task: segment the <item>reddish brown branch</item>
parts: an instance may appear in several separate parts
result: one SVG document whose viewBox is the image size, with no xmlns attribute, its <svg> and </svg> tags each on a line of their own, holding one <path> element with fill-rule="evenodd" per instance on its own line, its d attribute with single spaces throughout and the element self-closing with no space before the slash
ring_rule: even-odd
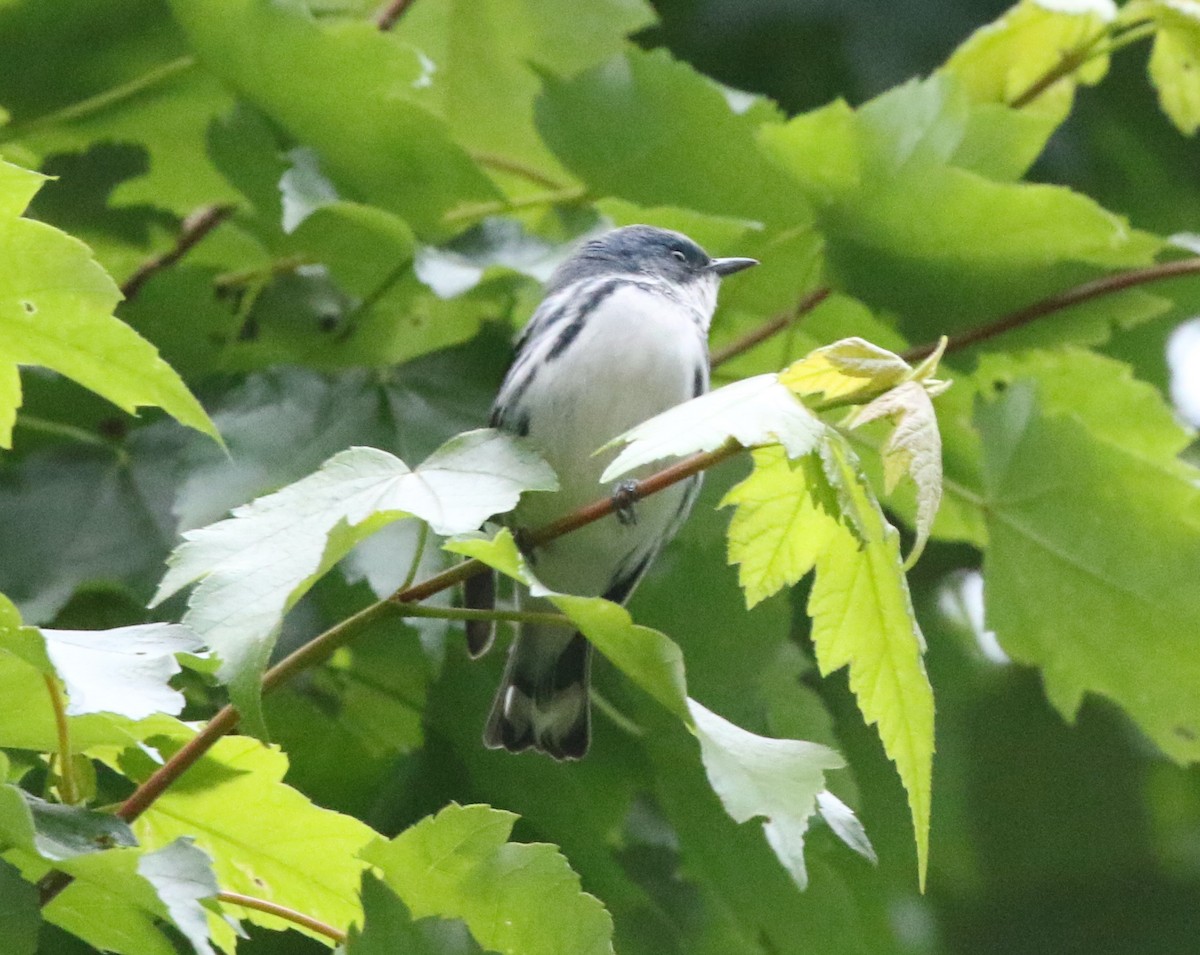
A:
<svg viewBox="0 0 1200 955">
<path fill-rule="evenodd" d="M 232 205 L 210 205 L 197 210 L 184 219 L 180 232 L 173 247 L 169 250 L 142 263 L 121 285 L 121 291 L 126 301 L 133 299 L 152 275 L 175 264 L 208 234 L 236 211 Z"/>
<path fill-rule="evenodd" d="M 833 291 L 828 287 L 819 287 L 811 292 L 797 304 L 795 308 L 774 318 L 711 354 L 710 365 L 716 367 L 744 353 L 760 343 L 772 337 L 790 326 L 819 305 Z"/>
<path fill-rule="evenodd" d="M 1144 268 L 1102 277 L 1053 295 L 988 323 L 949 337 L 946 349 L 947 353 L 962 349 L 1024 326 L 1038 319 L 1081 303 L 1141 285 L 1176 277 L 1200 273 L 1200 256 L 1157 264 Z M 908 361 L 919 360 L 932 353 L 938 342 L 930 342 L 912 347 L 901 354 Z"/>
<path fill-rule="evenodd" d="M 416 0 L 390 0 L 375 14 L 374 23 L 380 31 L 389 31 L 408 10 Z"/>
</svg>

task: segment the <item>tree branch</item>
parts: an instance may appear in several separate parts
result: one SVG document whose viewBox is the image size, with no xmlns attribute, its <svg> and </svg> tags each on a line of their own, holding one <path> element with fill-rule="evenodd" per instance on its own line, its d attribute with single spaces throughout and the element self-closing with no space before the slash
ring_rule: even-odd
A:
<svg viewBox="0 0 1200 955">
<path fill-rule="evenodd" d="M 200 208 L 185 218 L 173 248 L 144 262 L 119 286 L 126 301 L 132 300 L 152 275 L 175 264 L 215 228 L 231 216 L 235 210 L 235 206 L 214 204 Z"/>
<path fill-rule="evenodd" d="M 828 287 L 819 287 L 806 295 L 793 309 L 774 318 L 718 350 L 710 354 L 710 366 L 714 368 L 740 355 L 785 329 L 814 309 L 831 294 L 832 289 Z"/>
<path fill-rule="evenodd" d="M 949 337 L 946 349 L 947 353 L 959 350 L 1024 326 L 1036 320 L 1081 303 L 1141 285 L 1172 278 L 1200 273 L 1200 255 L 1158 264 L 1144 268 L 1105 276 L 1053 295 L 988 323 Z M 912 347 L 901 354 L 908 361 L 920 360 L 933 352 L 937 345 L 936 341 Z"/>
<path fill-rule="evenodd" d="M 221 902 L 266 913 L 312 930 L 340 944 L 347 940 L 347 934 L 311 916 L 268 900 L 227 891 L 220 891 L 215 898 Z"/>
</svg>

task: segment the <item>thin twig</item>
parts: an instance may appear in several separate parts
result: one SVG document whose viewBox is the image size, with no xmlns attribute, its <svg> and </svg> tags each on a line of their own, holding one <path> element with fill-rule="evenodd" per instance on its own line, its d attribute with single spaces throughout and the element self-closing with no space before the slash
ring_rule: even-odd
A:
<svg viewBox="0 0 1200 955">
<path fill-rule="evenodd" d="M 347 934 L 313 917 L 265 899 L 227 891 L 219 891 L 215 898 L 220 902 L 266 913 L 312 930 L 340 944 L 347 940 Z"/>
<path fill-rule="evenodd" d="M 710 354 L 710 366 L 714 368 L 748 351 L 755 346 L 779 333 L 817 307 L 833 290 L 828 287 L 819 287 L 809 293 L 792 309 L 777 316 L 738 339 Z"/>
<path fill-rule="evenodd" d="M 374 19 L 375 26 L 381 31 L 390 31 L 416 0 L 389 0 L 377 13 Z"/>
<path fill-rule="evenodd" d="M 1200 273 L 1200 256 L 1161 263 L 1140 269 L 1105 276 L 1053 295 L 988 323 L 949 337 L 946 349 L 947 353 L 959 350 L 1024 326 L 1038 319 L 1081 303 L 1141 285 L 1176 277 Z M 902 355 L 908 361 L 919 360 L 932 353 L 938 342 L 933 341 L 907 349 Z"/>
<path fill-rule="evenodd" d="M 175 264 L 207 235 L 236 211 L 232 205 L 215 204 L 200 208 L 191 214 L 183 221 L 180 233 L 171 249 L 142 263 L 121 285 L 121 291 L 127 301 L 133 299 L 152 275 Z"/>
</svg>

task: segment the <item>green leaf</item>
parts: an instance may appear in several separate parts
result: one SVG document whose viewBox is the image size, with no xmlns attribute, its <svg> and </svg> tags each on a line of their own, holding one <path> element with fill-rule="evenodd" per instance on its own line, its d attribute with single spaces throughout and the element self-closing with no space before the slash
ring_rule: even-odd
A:
<svg viewBox="0 0 1200 955">
<path fill-rule="evenodd" d="M 848 665 L 850 688 L 868 725 L 877 725 L 885 752 L 895 764 L 908 795 L 917 847 L 919 880 L 923 888 L 927 863 L 934 736 L 934 697 L 923 663 L 924 640 L 914 615 L 900 554 L 898 533 L 888 524 L 858 470 L 857 462 L 847 446 L 835 444 L 835 457 L 863 517 L 865 542 L 862 546 L 849 531 L 833 535 L 816 560 L 816 578 L 808 604 L 818 665 L 823 676 Z"/>
<path fill-rule="evenodd" d="M 54 867 L 71 875 L 74 881 L 43 909 L 44 918 L 101 951 L 133 955 L 178 955 L 178 950 L 163 928 L 167 913 L 150 884 L 137 874 L 136 866 L 143 853 L 139 849 L 117 848 L 72 857 L 55 863 Z M 26 879 L 37 881 L 49 871 L 50 865 L 38 857 L 25 853 L 13 853 L 9 858 L 20 867 Z"/>
<path fill-rule="evenodd" d="M 954 79 L 943 75 L 901 86 L 853 111 L 842 102 L 758 131 L 764 149 L 817 204 L 819 228 L 827 239 L 826 258 L 839 287 L 877 309 L 895 310 L 899 329 L 908 339 L 918 341 L 953 332 L 957 326 L 946 317 L 1000 315 L 1095 275 L 1100 269 L 1148 265 L 1162 244 L 1156 237 L 1131 229 L 1125 219 L 1102 208 L 1090 198 L 1058 186 L 991 180 L 985 172 L 961 166 L 958 151 L 973 128 Z M 921 216 L 912 216 L 913 196 L 920 196 Z M 1057 330 L 1068 341 L 1073 328 Z M 940 106 L 931 110 L 931 90 Z"/>
<path fill-rule="evenodd" d="M 547 69 L 561 75 L 574 75 L 623 50 L 626 35 L 654 22 L 652 8 L 639 0 L 604 0 L 582 6 L 547 0 L 460 0 L 443 4 L 424 4 L 406 12 L 400 35 L 428 58 L 429 82 L 415 84 L 406 92 L 409 98 L 446 120 L 457 141 L 471 149 L 496 176 L 514 164 L 532 169 L 538 175 L 558 179 L 564 174 L 533 128 L 533 103 L 540 87 L 535 69 Z M 473 28 L 463 30 L 464 17 Z"/>
<path fill-rule="evenodd" d="M 147 0 L 63 0 L 50 18 L 38 4 L 8 3 L 0 13 L 0 46 L 13 51 L 0 82 L 0 101 L 11 109 L 14 122 L 0 133 L 6 151 L 19 148 L 28 153 L 30 162 L 103 144 L 120 144 L 142 157 L 136 175 L 117 185 L 110 202 L 124 210 L 144 203 L 184 216 L 201 205 L 235 198 L 233 193 L 205 157 L 204 141 L 207 122 L 230 106 L 231 96 L 213 76 L 197 66 L 164 4 Z"/>
<path fill-rule="evenodd" d="M 935 519 L 942 497 L 942 442 L 930 393 L 922 382 L 908 381 L 874 399 L 871 403 L 856 410 L 851 419 L 851 427 L 859 427 L 881 418 L 890 418 L 894 426 L 882 448 L 886 493 L 894 491 L 902 477 L 909 476 L 916 487 L 917 500 L 916 521 L 916 539 L 906 563 L 910 567 L 921 554 Z"/>
<path fill-rule="evenodd" d="M 443 215 L 458 204 L 499 199 L 499 193 L 460 146 L 451 139 L 444 123 L 431 113 L 390 91 L 422 83 L 427 69 L 416 50 L 364 20 L 324 22 L 315 20 L 298 4 L 269 4 L 259 0 L 175 0 L 171 7 L 204 65 L 298 140 L 316 150 L 327 172 L 349 200 L 370 200 L 402 216 L 423 236 L 444 233 Z M 246 44 L 246 37 L 258 37 L 256 44 Z"/>
<path fill-rule="evenodd" d="M 1117 701 L 1163 751 L 1180 763 L 1200 760 L 1200 730 L 1194 693 L 1200 662 L 1192 637 L 1200 620 L 1200 600 L 1190 572 L 1200 554 L 1200 498 L 1194 469 L 1173 458 L 1182 430 L 1168 422 L 1170 413 L 1156 393 L 1126 376 L 1107 379 L 1102 390 L 1083 375 L 1039 401 L 1040 380 L 1031 377 L 1005 389 L 1002 397 L 977 409 L 977 424 L 983 437 L 985 509 L 990 544 L 984 559 L 987 620 L 1011 657 L 1040 667 L 1048 698 L 1070 719 L 1088 692 Z M 1079 412 L 1063 403 L 1082 389 L 1100 392 L 1083 401 Z M 1124 436 L 1136 433 L 1144 411 L 1147 429 L 1127 444 Z"/>
<path fill-rule="evenodd" d="M 943 69 L 960 80 L 977 100 L 1008 105 L 1029 92 L 1034 85 L 1060 66 L 1066 56 L 1086 56 L 1106 34 L 1117 13 L 1115 5 L 1107 0 L 1092 0 L 1072 4 L 1023 0 L 996 21 L 977 30 L 952 55 Z M 1029 109 L 1060 122 L 1069 112 L 1077 85 L 1095 85 L 1107 72 L 1108 56 L 1096 55 L 1032 100 Z"/>
<path fill-rule="evenodd" d="M 80 807 L 51 803 L 25 792 L 10 784 L 0 784 L 0 835 L 8 846 L 31 851 L 49 862 L 57 862 L 118 847 L 131 847 L 138 844 L 127 823 L 111 814 L 93 811 Z"/>
<path fill-rule="evenodd" d="M 165 847 L 181 837 L 193 838 L 196 846 L 212 859 L 212 869 L 222 889 L 267 899 L 312 916 L 328 924 L 344 928 L 361 916 L 357 892 L 363 865 L 355 856 L 377 833 L 356 819 L 316 807 L 303 795 L 281 781 L 287 769 L 287 758 L 275 749 L 247 737 L 225 737 L 133 823 L 138 839 L 147 847 Z M 297 928 L 296 924 L 247 908 L 244 915 L 255 924 L 278 930 Z"/>
<path fill-rule="evenodd" d="M 1149 63 L 1149 75 L 1157 91 L 1162 109 L 1178 129 L 1186 135 L 1192 136 L 1200 126 L 1200 9 L 1194 3 L 1165 0 L 1129 4 L 1125 13 L 1134 16 L 1149 14 L 1155 21 L 1154 41 Z"/>
<path fill-rule="evenodd" d="M 823 519 L 820 506 L 812 497 L 812 473 L 799 462 L 790 461 L 781 447 L 766 447 L 753 452 L 754 468 L 750 476 L 729 491 L 720 506 L 737 505 L 728 530 L 728 562 L 739 566 L 739 579 L 748 609 L 787 586 L 795 584 L 811 570 L 835 529 L 832 523 Z"/>
<path fill-rule="evenodd" d="M 36 888 L 21 877 L 19 870 L 0 858 L 0 925 L 3 925 L 4 940 L 10 955 L 36 955 L 41 918 Z"/>
<path fill-rule="evenodd" d="M 462 533 L 477 527 L 489 516 L 511 509 L 525 490 L 552 490 L 557 485 L 548 466 L 519 440 L 492 430 L 478 430 L 453 437 L 414 471 L 393 455 L 371 448 L 353 448 L 334 456 L 314 474 L 234 511 L 234 517 L 185 535 L 155 596 L 156 603 L 197 579 L 184 622 L 223 660 L 218 676 L 230 685 L 231 697 L 251 727 L 263 731 L 258 683 L 283 615 L 315 581 L 362 540 L 389 523 L 412 515 L 428 522 L 436 534 Z"/>
<path fill-rule="evenodd" d="M 603 484 L 646 464 L 699 451 L 713 451 L 732 439 L 746 446 L 774 443 L 781 444 L 792 459 L 811 452 L 826 430 L 825 425 L 797 400 L 775 374 L 765 374 L 733 383 L 672 408 L 639 425 L 615 439 L 607 446 L 626 445 L 600 476 Z"/>
<path fill-rule="evenodd" d="M 589 955 L 612 952 L 612 920 L 598 899 L 581 891 L 578 877 L 554 846 L 508 842 L 516 815 L 483 805 L 465 806 L 453 804 L 422 820 L 390 841 L 376 840 L 363 851 L 364 860 L 380 869 L 386 882 L 419 920 L 430 915 L 462 919 L 482 946 L 497 951 L 552 955 L 568 952 Z"/>
<path fill-rule="evenodd" d="M 402 951 L 410 955 L 485 955 L 462 921 L 429 917 L 415 922 L 408 907 L 384 882 L 364 871 L 361 893 L 364 917 L 361 932 L 352 926 L 346 946 L 346 955 L 390 955 Z"/>
<path fill-rule="evenodd" d="M 646 206 L 679 206 L 705 213 L 797 226 L 811 222 L 811 213 L 799 190 L 761 155 L 753 139 L 763 125 L 761 114 L 735 114 L 717 85 L 661 50 L 646 52 L 632 49 L 568 80 L 546 75 L 543 94 L 536 106 L 537 127 L 556 156 L 597 195 L 613 196 Z"/>
<path fill-rule="evenodd" d="M 721 718 L 694 701 L 689 701 L 689 708 L 701 746 L 705 767 L 710 783 L 732 818 L 739 823 L 761 816 L 767 841 L 802 890 L 808 881 L 803 852 L 808 821 L 817 808 L 817 798 L 825 789 L 824 771 L 844 768 L 845 762 L 837 752 L 817 743 L 767 738 L 750 733 Z"/>
<path fill-rule="evenodd" d="M 157 851 L 146 853 L 138 860 L 137 872 L 152 885 L 168 911 L 172 922 L 187 938 L 197 955 L 216 955 L 209 939 L 208 913 L 200 903 L 204 900 L 214 898 L 220 890 L 209 857 L 187 837 L 181 837 Z"/>
<path fill-rule="evenodd" d="M 13 397 L 12 368 L 17 365 L 43 365 L 71 378 L 131 413 L 141 406 L 159 406 L 181 422 L 220 441 L 213 424 L 173 370 L 160 359 L 156 349 L 111 314 L 121 294 L 83 244 L 46 224 L 19 217 L 45 177 L 0 161 L 0 259 L 9 264 L 0 285 L 0 334 L 5 342 L 5 354 L 0 362 L 8 396 Z M 0 430 L 0 447 L 11 446 L 11 426 Z M 8 405 L 0 415 L 11 422 L 14 405 Z"/>
</svg>

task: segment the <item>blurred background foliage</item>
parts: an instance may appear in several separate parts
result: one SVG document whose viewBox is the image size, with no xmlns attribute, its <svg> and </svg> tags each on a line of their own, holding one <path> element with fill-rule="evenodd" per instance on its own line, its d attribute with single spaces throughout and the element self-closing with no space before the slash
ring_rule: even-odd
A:
<svg viewBox="0 0 1200 955">
<path fill-rule="evenodd" d="M 455 432 L 484 424 L 518 329 L 563 246 L 602 221 L 653 221 L 690 230 L 720 254 L 760 254 L 741 218 L 800 222 L 811 213 L 795 191 L 768 189 L 783 172 L 739 155 L 739 117 L 706 124 L 706 99 L 651 56 L 632 61 L 667 99 L 606 117 L 572 78 L 620 53 L 626 31 L 643 50 L 665 50 L 726 86 L 767 96 L 789 117 L 843 97 L 855 106 L 939 67 L 973 30 L 1001 15 L 1008 5 L 990 0 L 656 0 L 653 12 L 615 0 L 594 11 L 528 2 L 528 21 L 493 23 L 464 3 L 417 0 L 396 29 L 428 53 L 391 59 L 347 32 L 332 57 L 344 82 L 341 123 L 329 127 L 329 63 L 301 37 L 259 76 L 254 44 L 223 60 L 212 52 L 236 34 L 285 28 L 241 2 L 223 23 L 202 5 L 141 0 L 0 0 L 0 103 L 12 119 L 0 132 L 4 157 L 57 176 L 36 197 L 30 213 L 87 241 L 118 282 L 172 248 L 183 218 L 214 204 L 234 211 L 177 265 L 157 272 L 117 311 L 181 373 L 217 422 L 231 455 L 152 412 L 132 420 L 58 375 L 27 371 L 14 449 L 0 460 L 0 586 L 31 622 L 92 629 L 138 622 L 178 533 L 297 478 L 350 444 L 378 445 L 414 463 Z M 832 785 L 859 813 L 881 858 L 874 869 L 818 827 L 809 839 L 810 888 L 798 894 L 753 825 L 738 827 L 720 810 L 682 728 L 602 666 L 599 693 L 639 728 L 636 736 L 599 714 L 593 753 L 570 767 L 483 750 L 478 733 L 502 661 L 468 664 L 455 632 L 427 626 L 416 640 L 376 631 L 267 703 L 269 726 L 291 761 L 287 780 L 320 805 L 355 815 L 389 836 L 455 799 L 517 811 L 517 838 L 555 843 L 613 916 L 620 953 L 1194 953 L 1200 944 L 1200 768 L 1171 762 L 1117 704 L 1089 694 L 1071 721 L 1049 702 L 1039 669 L 1009 661 L 981 622 L 979 528 L 945 526 L 910 577 L 938 711 L 928 892 L 918 894 L 906 796 L 873 731 L 864 727 L 843 673 L 818 680 L 807 641 L 804 586 L 745 614 L 733 571 L 722 560 L 727 515 L 713 508 L 740 473 L 735 465 L 710 475 L 701 506 L 630 605 L 636 620 L 667 631 L 684 646 L 693 695 L 743 727 L 834 744 L 853 767 Z M 1116 54 L 1104 82 L 1083 88 L 1026 177 L 1080 191 L 1150 233 L 1200 232 L 1200 148 L 1165 119 L 1147 78 L 1145 45 Z M 901 289 L 885 266 L 874 286 L 844 249 L 843 274 L 881 300 L 877 316 L 838 301 L 794 335 L 739 360 L 729 375 L 755 374 L 849 330 L 893 347 L 938 335 L 948 314 L 964 328 L 1096 272 L 1075 265 L 1033 279 L 1029 288 L 972 286 L 997 307 L 963 314 L 922 286 Z M 414 539 L 400 530 L 355 553 L 346 574 L 327 576 L 289 618 L 282 644 L 293 647 L 402 580 Z M 1171 388 L 1167 339 L 1200 308 L 1196 281 L 1172 287 L 1172 308 L 1133 298 L 1086 340 L 1165 393 Z M 715 335 L 727 342 L 816 283 L 820 267 L 804 235 L 777 242 L 760 275 L 728 298 Z M 376 113 L 376 94 L 389 83 L 408 84 L 418 104 L 429 69 L 445 135 L 414 138 L 402 112 Z M 622 151 L 680 114 L 694 137 L 657 159 Z M 248 955 L 324 950 L 305 937 L 257 930 L 237 948 Z M 308 4 L 322 23 L 372 12 L 373 2 L 317 0 Z M 128 109 L 71 112 L 97 94 L 128 85 Z M 493 52 L 505 43 L 538 51 L 540 78 Z M 88 947 L 47 924 L 40 951 L 69 954 Z M 1008 597 L 1055 614 L 1053 582 Z M 446 174 L 424 191 L 404 175 L 432 161 Z M 211 713 L 210 688 L 193 679 L 190 716 Z M 435 71 L 481 71 L 488 83 L 442 84 Z M 774 108 L 760 99 L 745 116 L 757 123 Z M 970 423 L 970 391 L 954 413 Z M 553 95 L 529 110 L 541 82 Z"/>
</svg>

